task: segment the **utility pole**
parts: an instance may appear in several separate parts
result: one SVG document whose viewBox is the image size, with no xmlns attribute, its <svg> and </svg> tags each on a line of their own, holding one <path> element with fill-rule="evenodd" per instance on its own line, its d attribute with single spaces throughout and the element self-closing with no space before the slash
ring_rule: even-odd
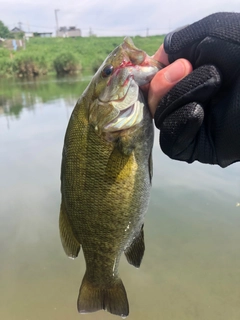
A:
<svg viewBox="0 0 240 320">
<path fill-rule="evenodd" d="M 149 28 L 147 28 L 146 31 L 146 37 L 150 36 L 149 35 Z"/>
<path fill-rule="evenodd" d="M 58 36 L 58 32 L 59 28 L 58 25 L 58 21 L 57 12 L 61 10 L 57 9 L 55 9 L 55 13 L 56 27 L 56 38 Z"/>
<path fill-rule="evenodd" d="M 19 25 L 19 29 L 22 30 L 22 22 L 19 22 L 18 25 Z"/>
</svg>

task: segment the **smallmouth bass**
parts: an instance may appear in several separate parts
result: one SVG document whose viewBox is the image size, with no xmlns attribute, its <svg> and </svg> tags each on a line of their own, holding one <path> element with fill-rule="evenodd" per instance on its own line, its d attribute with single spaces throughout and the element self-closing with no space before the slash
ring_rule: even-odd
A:
<svg viewBox="0 0 240 320">
<path fill-rule="evenodd" d="M 141 92 L 139 86 L 148 83 L 162 66 L 143 51 L 135 47 L 131 39 L 127 37 L 123 43 L 119 46 L 107 57 L 78 101 L 72 113 L 66 132 L 62 156 L 61 183 L 62 198 L 59 221 L 60 235 L 63 247 L 67 255 L 73 258 L 77 257 L 81 246 L 86 263 L 86 270 L 80 289 L 77 304 L 79 313 L 88 313 L 103 309 L 113 314 L 125 317 L 129 314 L 128 300 L 124 286 L 118 272 L 118 267 L 121 255 L 123 251 L 128 261 L 132 266 L 139 267 L 145 250 L 143 229 L 144 217 L 148 207 L 152 175 L 152 161 L 151 154 L 153 142 L 153 127 L 151 115 Z"/>
</svg>

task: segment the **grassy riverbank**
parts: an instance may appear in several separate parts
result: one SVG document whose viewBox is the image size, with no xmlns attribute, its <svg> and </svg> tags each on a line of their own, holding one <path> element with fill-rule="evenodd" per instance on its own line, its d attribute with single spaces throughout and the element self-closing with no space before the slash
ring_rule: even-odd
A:
<svg viewBox="0 0 240 320">
<path fill-rule="evenodd" d="M 81 38 L 33 38 L 26 42 L 24 49 L 14 52 L 0 46 L 0 77 L 11 76 L 25 77 L 56 73 L 58 74 L 73 73 L 81 71 L 95 72 L 107 55 L 118 45 L 123 41 L 123 37 L 85 37 Z M 144 50 L 151 55 L 154 53 L 163 41 L 163 36 L 157 36 L 143 37 L 137 36 L 132 38 L 136 46 Z"/>
</svg>

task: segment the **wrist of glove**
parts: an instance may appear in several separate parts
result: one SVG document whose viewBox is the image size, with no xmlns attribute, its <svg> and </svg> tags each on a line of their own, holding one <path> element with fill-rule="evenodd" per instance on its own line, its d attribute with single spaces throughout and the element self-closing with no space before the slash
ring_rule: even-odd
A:
<svg viewBox="0 0 240 320">
<path fill-rule="evenodd" d="M 160 144 L 162 149 L 169 157 L 190 163 L 197 160 L 203 163 L 217 164 L 223 167 L 240 160 L 240 32 L 240 14 L 230 13 L 219 13 L 208 17 L 194 24 L 166 37 L 164 46 L 171 62 L 179 58 L 187 58 L 192 64 L 194 69 L 192 73 L 177 84 L 161 101 L 155 115 L 155 124 L 160 130 Z"/>
</svg>

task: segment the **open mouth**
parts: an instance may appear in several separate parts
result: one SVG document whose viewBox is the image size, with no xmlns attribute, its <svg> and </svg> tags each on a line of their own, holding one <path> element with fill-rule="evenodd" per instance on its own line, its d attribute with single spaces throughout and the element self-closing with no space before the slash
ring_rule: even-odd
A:
<svg viewBox="0 0 240 320">
<path fill-rule="evenodd" d="M 123 126 L 126 125 L 127 120 L 132 117 L 132 116 L 134 112 L 134 105 L 131 105 L 131 106 L 124 110 L 120 111 L 119 115 L 114 119 L 106 125 L 104 127 L 104 131 L 106 131 L 110 132 L 122 130 Z"/>
<path fill-rule="evenodd" d="M 139 88 L 132 75 L 132 74 L 127 76 L 122 84 L 121 88 L 114 82 L 110 85 L 104 93 L 102 97 L 100 97 L 101 101 L 108 96 L 108 102 L 115 110 L 115 116 L 112 118 L 108 118 L 105 125 L 103 126 L 102 131 L 107 132 L 115 132 L 127 129 L 134 126 L 142 120 L 143 110 L 143 106 L 139 103 L 138 98 L 139 92 Z"/>
<path fill-rule="evenodd" d="M 120 112 L 117 117 L 110 122 L 106 125 L 104 126 L 103 131 L 106 132 L 114 132 L 128 129 L 134 126 L 139 123 L 142 119 L 143 115 L 143 105 L 140 104 L 139 101 L 137 101 L 124 110 L 120 111 Z"/>
</svg>

